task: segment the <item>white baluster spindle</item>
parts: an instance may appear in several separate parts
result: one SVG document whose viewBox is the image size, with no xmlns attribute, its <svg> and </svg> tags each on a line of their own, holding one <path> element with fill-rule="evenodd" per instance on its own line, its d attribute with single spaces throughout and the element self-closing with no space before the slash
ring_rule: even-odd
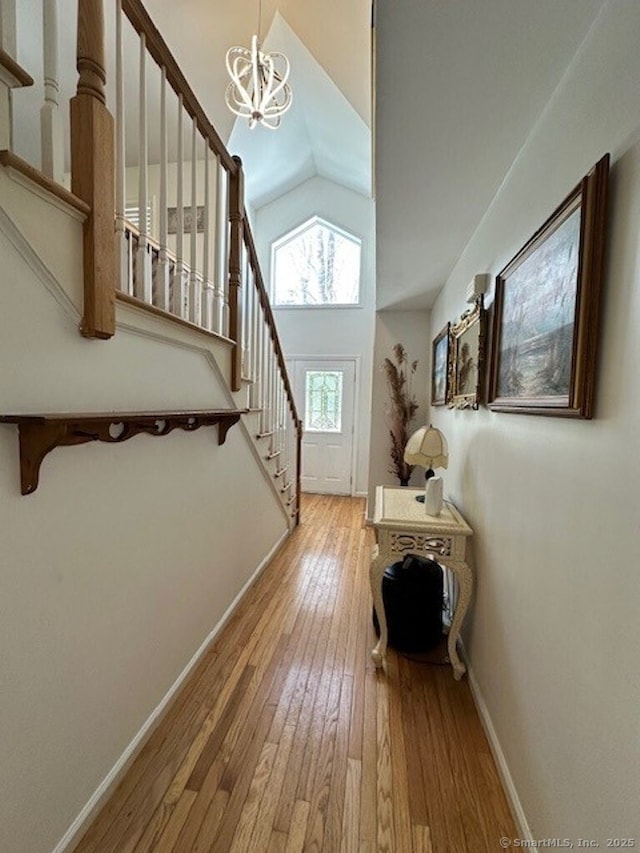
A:
<svg viewBox="0 0 640 853">
<path fill-rule="evenodd" d="M 138 202 L 139 228 L 139 238 L 136 256 L 135 279 L 135 296 L 147 303 L 152 304 L 152 277 L 150 248 L 148 240 L 149 236 L 148 209 L 148 155 L 147 132 L 147 80 L 146 67 L 147 55 L 145 34 L 140 34 L 140 67 L 139 72 L 140 80 L 139 103 L 139 136 L 138 141 L 139 161 Z"/>
<path fill-rule="evenodd" d="M 41 149 L 43 173 L 61 184 L 64 176 L 63 151 L 63 127 L 58 101 L 59 90 L 58 69 L 58 0 L 43 0 L 43 57 L 44 79 L 44 103 L 41 109 Z"/>
<path fill-rule="evenodd" d="M 167 134 L 167 107 L 166 103 L 167 85 L 166 68 L 162 65 L 161 70 L 160 108 L 160 153 L 159 176 L 159 223 L 158 236 L 160 245 L 158 259 L 154 273 L 154 279 L 156 303 L 162 310 L 170 311 L 170 273 L 167 247 L 168 241 L 168 157 Z"/>
<path fill-rule="evenodd" d="M 277 366 L 273 341 L 271 338 L 270 343 L 271 354 L 270 361 L 270 432 L 272 433 L 270 442 L 271 444 L 270 451 L 272 455 L 278 450 L 277 443 Z"/>
<path fill-rule="evenodd" d="M 184 317 L 185 304 L 183 242 L 184 232 L 184 212 L 183 207 L 184 201 L 183 184 L 183 99 L 179 94 L 178 103 L 177 136 L 177 161 L 176 165 L 177 175 L 177 188 L 176 192 L 177 198 L 176 223 L 176 259 L 172 287 L 172 302 L 171 309 L 173 313 L 180 317 Z"/>
<path fill-rule="evenodd" d="M 264 428 L 263 432 L 268 434 L 271 429 L 271 415 L 270 411 L 271 399 L 270 395 L 271 391 L 271 360 L 270 337 L 267 329 L 267 334 L 265 337 L 265 363 L 264 386 Z"/>
<path fill-rule="evenodd" d="M 217 161 L 215 243 L 215 270 L 214 274 L 216 331 L 223 335 L 228 336 L 229 331 L 228 290 L 228 173 L 219 160 Z"/>
<path fill-rule="evenodd" d="M 125 133 L 125 96 L 123 62 L 123 36 L 122 27 L 123 21 L 122 0 L 117 0 L 116 7 L 116 119 L 115 123 L 116 143 L 115 225 L 117 249 L 118 253 L 119 284 L 120 290 L 129 295 L 133 295 L 133 286 L 132 245 L 130 237 L 126 230 L 125 221 L 126 190 Z"/>
<path fill-rule="evenodd" d="M 275 371 L 274 375 L 275 383 L 274 406 L 274 453 L 281 453 L 280 429 L 280 402 L 281 388 L 280 377 L 277 359 L 275 357 Z M 281 457 L 278 457 L 276 469 L 281 470 L 282 462 Z"/>
<path fill-rule="evenodd" d="M 267 426 L 268 370 L 268 347 L 269 331 L 265 322 L 262 329 L 261 356 L 260 396 L 260 401 L 261 415 L 260 419 L 261 427 L 261 432 L 267 432 Z"/>
<path fill-rule="evenodd" d="M 283 374 L 279 371 L 280 399 L 279 413 L 280 427 L 280 447 L 282 454 L 282 465 L 286 466 L 285 439 L 285 403 L 286 397 Z"/>
<path fill-rule="evenodd" d="M 197 177 L 197 148 L 198 132 L 197 121 L 195 116 L 192 121 L 191 160 L 191 205 L 190 256 L 189 297 L 189 320 L 198 326 L 202 325 L 201 302 L 201 281 L 197 273 L 197 188 L 198 184 Z"/>
<path fill-rule="evenodd" d="M 249 368 L 250 356 L 250 322 L 252 307 L 252 294 L 253 290 L 251 281 L 249 259 L 249 253 L 246 244 L 243 244 L 243 268 L 242 272 L 243 288 L 243 314 L 242 319 L 243 323 L 242 342 L 243 359 L 242 360 L 242 374 L 246 380 L 250 380 L 250 372 Z"/>
<path fill-rule="evenodd" d="M 251 319 L 251 350 L 250 373 L 251 382 L 250 395 L 250 408 L 256 408 L 257 404 L 257 370 L 258 348 L 258 319 L 260 307 L 259 296 L 255 272 L 252 265 L 252 270 L 250 286 L 252 287 L 253 295 L 253 301 Z"/>
<path fill-rule="evenodd" d="M 256 309 L 257 334 L 256 343 L 256 368 L 255 389 L 254 406 L 262 410 L 262 362 L 264 350 L 264 316 L 261 302 L 258 299 Z"/>
<path fill-rule="evenodd" d="M 214 291 L 210 276 L 210 230 L 211 226 L 210 203 L 211 196 L 210 187 L 210 148 L 205 139 L 204 162 L 204 213 L 203 256 L 203 326 L 209 330 L 214 330 Z"/>
</svg>

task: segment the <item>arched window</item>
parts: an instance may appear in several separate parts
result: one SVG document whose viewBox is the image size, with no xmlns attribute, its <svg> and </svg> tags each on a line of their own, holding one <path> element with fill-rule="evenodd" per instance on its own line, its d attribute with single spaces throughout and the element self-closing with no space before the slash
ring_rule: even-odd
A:
<svg viewBox="0 0 640 853">
<path fill-rule="evenodd" d="M 360 301 L 360 274 L 361 242 L 358 238 L 319 218 L 314 217 L 275 242 L 272 247 L 272 297 L 274 306 L 300 306 L 304 307 L 358 305 Z"/>
</svg>

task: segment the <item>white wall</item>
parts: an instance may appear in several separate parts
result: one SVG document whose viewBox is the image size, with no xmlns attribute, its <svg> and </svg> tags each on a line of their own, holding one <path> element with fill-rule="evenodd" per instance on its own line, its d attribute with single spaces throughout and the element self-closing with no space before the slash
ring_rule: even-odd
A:
<svg viewBox="0 0 640 853">
<path fill-rule="evenodd" d="M 286 518 L 249 448 L 249 439 L 238 424 L 230 430 L 225 445 L 218 448 L 216 426 L 188 434 L 178 430 L 163 438 L 140 436 L 121 444 L 92 444 L 56 449 L 43 461 L 39 489 L 31 496 L 20 496 L 17 427 L 0 425 L 0 682 L 2 686 L 0 738 L 0 849 L 12 853 L 47 853 L 55 846 L 265 556 L 286 531 Z M 25 190 L 0 171 L 0 248 L 2 307 L 0 314 L 0 412 L 102 411 L 229 407 L 230 402 L 214 362 L 214 351 L 203 335 L 180 328 L 171 344 L 171 323 L 155 319 L 145 328 L 127 307 L 118 313 L 119 328 L 113 341 L 85 341 L 77 332 L 80 279 L 81 223 Z M 21 233 L 32 236 L 38 255 L 21 238 Z M 251 511 L 251 535 L 247 537 L 244 519 Z"/>
<path fill-rule="evenodd" d="M 640 642 L 636 630 L 640 608 L 638 497 L 640 490 L 640 400 L 636 367 L 640 358 L 640 145 L 636 142 L 640 121 L 640 3 L 614 0 L 607 5 L 543 114 L 447 283 L 432 312 L 431 337 L 464 309 L 465 286 L 475 272 L 488 271 L 495 276 L 597 159 L 606 151 L 612 152 L 610 215 L 595 420 L 589 422 L 497 413 L 433 409 L 432 419 L 449 438 L 451 468 L 445 473 L 445 488 L 475 529 L 473 544 L 477 582 L 474 607 L 466 629 L 466 646 L 474 674 L 534 838 L 555 837 L 596 839 L 604 849 L 607 837 L 640 839 L 640 666 Z"/>
<path fill-rule="evenodd" d="M 419 405 L 414 423 L 410 426 L 410 433 L 428 421 L 428 386 L 430 374 L 431 347 L 429 333 L 430 312 L 414 310 L 410 311 L 386 311 L 377 313 L 376 318 L 372 398 L 371 411 L 371 434 L 367 518 L 373 519 L 376 485 L 398 485 L 398 480 L 390 470 L 390 444 L 387 413 L 389 401 L 389 394 L 384 372 L 381 368 L 385 358 L 393 358 L 392 347 L 399 342 L 403 344 L 411 361 L 418 360 L 418 365 L 415 374 L 410 378 L 412 391 Z M 424 469 L 415 467 L 410 485 L 422 485 L 424 481 Z"/>
<path fill-rule="evenodd" d="M 279 199 L 257 210 L 254 221 L 256 245 L 267 288 L 270 280 L 272 242 L 316 214 L 362 239 L 361 306 L 352 308 L 292 309 L 273 309 L 283 349 L 286 355 L 359 355 L 360 375 L 356 377 L 357 389 L 356 413 L 357 449 L 355 493 L 366 494 L 368 473 L 373 336 L 374 332 L 375 260 L 374 235 L 374 208 L 372 200 L 317 176 L 309 180 Z"/>
</svg>

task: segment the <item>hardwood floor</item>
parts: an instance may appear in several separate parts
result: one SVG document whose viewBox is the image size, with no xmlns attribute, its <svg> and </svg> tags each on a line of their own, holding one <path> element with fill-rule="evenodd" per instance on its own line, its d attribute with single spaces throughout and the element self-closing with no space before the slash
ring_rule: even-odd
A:
<svg viewBox="0 0 640 853">
<path fill-rule="evenodd" d="M 304 495 L 302 524 L 262 574 L 78 846 L 75 853 L 206 853 L 384 853 L 481 853 L 499 850 L 499 837 L 517 835 L 466 681 L 454 682 L 451 668 L 413 662 L 389 649 L 387 675 L 375 671 L 369 655 L 374 642 L 367 568 L 374 534 L 363 525 L 364 502 L 359 499 Z"/>
</svg>

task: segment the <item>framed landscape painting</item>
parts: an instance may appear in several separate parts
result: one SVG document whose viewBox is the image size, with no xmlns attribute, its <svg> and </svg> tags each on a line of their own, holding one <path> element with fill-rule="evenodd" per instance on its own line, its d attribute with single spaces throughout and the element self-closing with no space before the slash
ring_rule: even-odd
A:
<svg viewBox="0 0 640 853">
<path fill-rule="evenodd" d="M 609 159 L 607 154 L 589 173 L 497 277 L 496 286 L 490 375 L 489 406 L 496 411 L 592 418 L 603 253 L 607 182 Z"/>
<path fill-rule="evenodd" d="M 432 371 L 431 394 L 431 405 L 436 406 L 444 405 L 448 402 L 449 380 L 449 343 L 450 325 L 448 322 L 446 325 L 433 341 L 432 346 Z"/>
</svg>

